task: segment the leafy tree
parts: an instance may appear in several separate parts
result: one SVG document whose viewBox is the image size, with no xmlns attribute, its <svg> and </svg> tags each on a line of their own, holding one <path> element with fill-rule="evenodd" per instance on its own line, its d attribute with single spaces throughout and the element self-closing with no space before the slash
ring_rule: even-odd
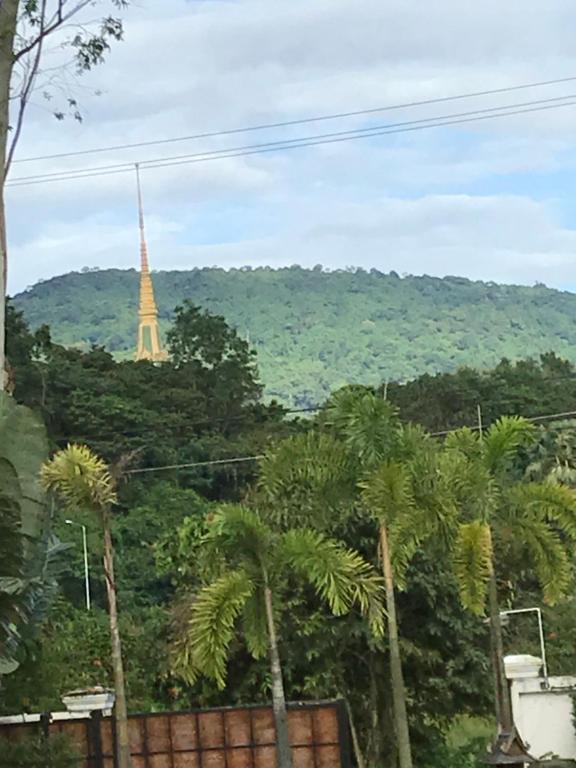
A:
<svg viewBox="0 0 576 768">
<path fill-rule="evenodd" d="M 412 756 L 396 607 L 392 554 L 401 563 L 406 563 L 414 552 L 416 539 L 415 529 L 422 526 L 422 509 L 418 506 L 412 486 L 411 469 L 401 461 L 406 435 L 401 433 L 394 409 L 389 403 L 371 393 L 349 389 L 336 394 L 329 406 L 328 418 L 337 431 L 342 436 L 351 460 L 357 467 L 357 482 L 363 490 L 362 499 L 367 508 L 379 522 L 379 543 L 385 586 L 392 694 L 400 768 L 412 768 Z"/>
<path fill-rule="evenodd" d="M 47 40 L 67 30 L 70 21 L 79 15 L 83 9 L 93 4 L 92 0 L 4 0 L 0 5 L 0 391 L 4 391 L 5 379 L 5 312 L 7 261 L 7 245 L 4 189 L 6 180 L 23 125 L 25 113 L 31 97 L 38 84 L 45 44 Z M 120 40 L 122 36 L 122 22 L 117 18 L 107 15 L 95 28 L 89 24 L 76 27 L 74 35 L 68 40 L 61 38 L 61 42 L 67 42 L 72 51 L 79 72 L 85 71 L 102 62 L 112 40 Z M 76 119 L 82 119 L 75 100 L 69 97 L 68 102 Z M 10 126 L 10 104 L 17 101 L 15 124 Z M 111 0 L 112 5 L 119 9 L 126 7 L 129 0 Z M 58 111 L 54 115 L 62 120 L 65 113 Z M 13 136 L 9 142 L 11 128 Z"/>
<path fill-rule="evenodd" d="M 118 732 L 118 740 L 117 751 L 119 768 L 130 768 L 130 746 L 128 733 L 127 710 L 120 634 L 118 626 L 117 589 L 114 574 L 114 556 L 110 525 L 110 509 L 117 499 L 112 476 L 105 463 L 85 446 L 71 445 L 55 454 L 56 455 L 42 467 L 42 481 L 47 489 L 56 491 L 62 498 L 67 508 L 74 510 L 78 508 L 88 509 L 98 518 L 102 527 L 104 543 L 104 566 L 108 601 L 116 699 L 115 709 Z"/>
<path fill-rule="evenodd" d="M 497 714 L 502 733 L 509 734 L 513 732 L 512 712 L 503 659 L 503 643 L 498 594 L 497 568 L 513 556 L 531 559 L 546 602 L 553 603 L 565 594 L 571 581 L 570 549 L 576 537 L 576 500 L 572 490 L 552 482 L 524 482 L 515 464 L 524 447 L 533 439 L 534 427 L 527 420 L 516 417 L 506 417 L 501 419 L 483 435 L 464 429 L 451 434 L 446 441 L 446 450 L 454 459 L 453 478 L 460 514 L 453 549 L 454 565 L 463 605 L 480 615 L 488 602 L 495 673 Z"/>
<path fill-rule="evenodd" d="M 45 497 L 37 482 L 40 467 L 47 454 L 47 444 L 45 430 L 36 415 L 30 409 L 17 405 L 5 392 L 0 394 L 0 675 L 13 671 L 19 665 L 18 652 L 23 634 L 39 624 L 55 591 L 58 572 L 58 557 L 62 548 L 52 534 Z"/>
<path fill-rule="evenodd" d="M 44 416 L 52 442 L 61 447 L 71 441 L 86 444 L 111 463 L 126 453 L 137 452 L 138 468 L 170 464 L 203 462 L 235 456 L 248 456 L 261 454 L 271 435 L 293 432 L 298 426 L 283 422 L 283 409 L 274 404 L 248 401 L 240 405 L 231 404 L 229 393 L 240 390 L 248 373 L 240 367 L 234 369 L 239 381 L 235 382 L 229 368 L 221 367 L 208 383 L 203 373 L 188 365 L 177 366 L 169 362 L 158 367 L 146 362 L 118 361 L 99 347 L 84 353 L 77 349 L 66 349 L 51 342 L 47 327 L 31 334 L 20 313 L 9 308 L 9 356 L 14 373 L 15 399 L 38 410 Z M 218 499 L 238 499 L 243 487 L 255 478 L 256 464 L 247 462 L 236 466 L 211 465 L 163 474 Z M 210 327 L 209 322 L 202 325 L 207 334 L 201 343 L 209 345 Z M 144 484 L 146 475 L 141 475 L 140 485 Z"/>
<path fill-rule="evenodd" d="M 188 619 L 184 625 L 176 647 L 176 666 L 183 674 L 193 678 L 201 673 L 213 677 L 221 687 L 225 682 L 226 661 L 235 632 L 235 622 L 242 615 L 244 634 L 249 651 L 257 659 L 269 651 L 273 706 L 276 729 L 278 761 L 281 768 L 289 768 L 292 764 L 288 733 L 284 685 L 278 643 L 278 615 L 282 602 L 282 593 L 286 588 L 286 575 L 289 570 L 308 582 L 336 615 L 343 615 L 356 603 L 367 618 L 376 636 L 382 632 L 381 584 L 371 567 L 357 554 L 319 533 L 304 529 L 295 529 L 279 535 L 263 522 L 257 513 L 240 506 L 222 507 L 213 520 L 207 544 L 227 560 L 228 568 L 193 598 Z"/>
<path fill-rule="evenodd" d="M 242 407 L 258 400 L 261 393 L 261 386 L 257 380 L 254 351 L 250 350 L 248 343 L 241 339 L 235 330 L 228 325 L 224 317 L 204 311 L 187 300 L 183 305 L 176 307 L 173 325 L 167 336 L 169 350 L 176 367 L 185 367 L 196 388 L 207 399 L 208 405 L 216 418 L 221 418 L 227 426 L 231 418 L 237 417 Z"/>
</svg>

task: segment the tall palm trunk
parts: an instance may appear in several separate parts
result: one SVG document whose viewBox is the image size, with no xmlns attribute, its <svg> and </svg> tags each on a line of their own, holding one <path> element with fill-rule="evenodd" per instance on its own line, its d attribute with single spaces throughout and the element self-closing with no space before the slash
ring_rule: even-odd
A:
<svg viewBox="0 0 576 768">
<path fill-rule="evenodd" d="M 276 630 L 273 612 L 272 594 L 265 575 L 265 587 L 264 591 L 265 605 L 269 642 L 270 661 L 272 682 L 272 698 L 276 735 L 277 764 L 279 768 L 292 768 L 292 755 L 289 737 L 286 704 L 283 680 L 279 654 Z"/>
<path fill-rule="evenodd" d="M 9 125 L 10 84 L 14 62 L 13 53 L 18 14 L 19 0 L 3 0 L 0 4 L 0 391 L 4 391 L 6 378 L 5 343 L 5 321 L 7 282 L 7 242 L 4 197 L 5 171 Z"/>
<path fill-rule="evenodd" d="M 510 733 L 513 727 L 513 718 L 509 688 L 505 673 L 502 631 L 500 614 L 497 591 L 497 586 L 493 558 L 490 562 L 489 587 L 489 606 L 491 651 L 494 667 L 496 706 L 496 713 L 500 731 Z"/>
<path fill-rule="evenodd" d="M 118 768 L 130 768 L 131 763 L 124 672 L 122 658 L 121 642 L 118 623 L 118 613 L 116 588 L 114 576 L 114 565 L 113 546 L 110 527 L 109 512 L 105 510 L 102 516 L 104 543 L 104 565 L 109 611 L 113 670 L 116 696 L 115 709 L 117 741 L 117 758 Z"/>
<path fill-rule="evenodd" d="M 388 631 L 390 651 L 390 664 L 394 715 L 400 768 L 413 768 L 409 729 L 406 705 L 406 698 L 401 661 L 394 589 L 394 582 L 388 536 L 385 524 L 380 525 L 380 539 L 382 559 L 385 582 L 386 603 L 388 618 Z"/>
</svg>

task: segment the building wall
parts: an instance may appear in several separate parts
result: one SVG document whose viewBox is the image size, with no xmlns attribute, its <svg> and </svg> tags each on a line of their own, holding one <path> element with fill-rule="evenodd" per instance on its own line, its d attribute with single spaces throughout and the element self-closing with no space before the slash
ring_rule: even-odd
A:
<svg viewBox="0 0 576 768">
<path fill-rule="evenodd" d="M 542 677 L 519 680 L 512 680 L 511 685 L 512 703 L 515 722 L 521 736 L 529 748 L 529 752 L 534 758 L 557 757 L 564 759 L 576 759 L 576 729 L 573 723 L 573 697 L 576 693 L 576 677 L 550 677 L 547 681 Z"/>
</svg>

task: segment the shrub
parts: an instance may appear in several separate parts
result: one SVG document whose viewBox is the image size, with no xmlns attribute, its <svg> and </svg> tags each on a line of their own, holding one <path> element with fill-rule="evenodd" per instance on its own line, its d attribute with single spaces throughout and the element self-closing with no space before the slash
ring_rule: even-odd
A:
<svg viewBox="0 0 576 768">
<path fill-rule="evenodd" d="M 16 741 L 11 741 L 0 737 L 0 768 L 80 768 L 80 757 L 71 740 L 66 734 L 55 734 L 47 739 L 41 736 L 29 737 Z"/>
</svg>

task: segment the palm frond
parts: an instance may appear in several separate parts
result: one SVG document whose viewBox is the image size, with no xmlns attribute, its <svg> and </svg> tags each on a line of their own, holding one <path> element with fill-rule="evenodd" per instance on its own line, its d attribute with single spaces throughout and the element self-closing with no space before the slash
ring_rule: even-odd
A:
<svg viewBox="0 0 576 768">
<path fill-rule="evenodd" d="M 259 564 L 264 559 L 272 537 L 272 531 L 261 519 L 257 512 L 244 506 L 233 504 L 225 504 L 218 508 L 211 522 L 207 540 L 210 545 L 233 561 L 250 559 Z"/>
<path fill-rule="evenodd" d="M 541 483 L 529 483 L 517 484 L 510 490 L 510 498 L 512 503 L 524 510 L 531 513 L 541 519 L 557 524 L 564 534 L 572 540 L 576 540 L 576 492 L 568 487 L 549 480 Z"/>
<path fill-rule="evenodd" d="M 364 466 L 370 466 L 391 456 L 397 441 L 399 424 L 396 409 L 392 404 L 368 390 L 357 390 L 349 388 L 336 393 L 332 399 L 328 409 L 328 422 L 343 438 L 351 455 Z"/>
<path fill-rule="evenodd" d="M 433 535 L 432 525 L 427 529 L 427 516 L 425 511 L 415 507 L 409 519 L 397 519 L 392 525 L 388 526 L 389 544 L 395 583 L 395 588 L 400 591 L 406 589 L 406 577 L 410 563 L 427 538 Z"/>
<path fill-rule="evenodd" d="M 71 444 L 56 453 L 51 460 L 44 464 L 41 471 L 41 477 L 42 483 L 47 490 L 53 490 L 61 496 L 68 507 L 73 508 L 77 507 L 101 511 L 116 502 L 116 496 L 111 475 L 105 462 L 101 459 L 86 446 L 82 445 Z"/>
<path fill-rule="evenodd" d="M 507 469 L 521 447 L 529 445 L 535 437 L 536 430 L 533 424 L 524 418 L 516 416 L 509 416 L 501 418 L 487 430 L 483 441 L 485 462 L 490 472 L 494 473 Z"/>
<path fill-rule="evenodd" d="M 421 454 L 429 451 L 435 444 L 429 434 L 421 425 L 409 423 L 400 425 L 397 432 L 396 445 L 394 454 L 396 459 L 400 461 L 412 461 L 418 458 Z"/>
<path fill-rule="evenodd" d="M 502 489 L 487 467 L 481 456 L 480 450 L 467 453 L 465 448 L 463 452 L 455 444 L 447 445 L 442 458 L 442 465 L 443 481 L 449 486 L 452 499 L 459 509 L 462 521 L 469 522 L 478 518 L 488 522 L 498 510 L 502 494 Z M 480 449 L 479 441 L 476 448 Z"/>
<path fill-rule="evenodd" d="M 377 574 L 373 567 L 358 554 L 317 532 L 308 530 L 293 530 L 283 534 L 282 545 L 282 553 L 288 563 L 315 588 L 320 597 L 326 601 L 335 615 L 341 615 L 349 611 L 354 604 L 358 605 L 362 613 L 368 620 L 373 633 L 377 636 L 381 636 L 383 632 L 383 581 Z"/>
<path fill-rule="evenodd" d="M 265 656 L 269 647 L 268 631 L 263 590 L 261 587 L 257 587 L 247 601 L 244 608 L 243 617 L 244 633 L 248 650 L 256 660 Z"/>
<path fill-rule="evenodd" d="M 173 656 L 174 671 L 185 678 L 193 679 L 199 672 L 214 679 L 219 687 L 223 688 L 225 684 L 226 664 L 230 645 L 234 636 L 235 623 L 254 591 L 254 585 L 245 570 L 238 570 L 227 573 L 200 591 L 190 608 L 189 618 L 183 631 L 177 641 Z"/>
<path fill-rule="evenodd" d="M 410 472 L 406 466 L 398 462 L 390 461 L 384 463 L 376 470 L 367 476 L 360 484 L 362 491 L 362 498 L 364 503 L 374 516 L 390 525 L 399 518 L 411 516 L 415 505 Z"/>
<path fill-rule="evenodd" d="M 449 432 L 445 440 L 444 445 L 447 451 L 457 452 L 461 454 L 469 460 L 473 460 L 479 458 L 481 454 L 481 443 L 479 433 L 467 427 L 463 427 Z"/>
<path fill-rule="evenodd" d="M 283 440 L 268 450 L 260 464 L 259 490 L 267 504 L 266 518 L 283 527 L 312 524 L 316 527 L 329 524 L 336 510 L 353 498 L 355 475 L 344 444 L 332 435 L 312 430 Z"/>
<path fill-rule="evenodd" d="M 479 521 L 474 521 L 460 526 L 456 539 L 454 549 L 454 568 L 461 600 L 465 607 L 477 614 L 482 614 L 485 605 L 492 553 L 491 534 L 488 525 Z"/>
<path fill-rule="evenodd" d="M 541 586 L 545 602 L 553 605 L 567 592 L 571 578 L 571 571 L 567 553 L 558 534 L 544 522 L 524 515 L 519 515 L 516 520 L 515 533 L 526 548 L 533 563 L 538 580 Z"/>
</svg>

